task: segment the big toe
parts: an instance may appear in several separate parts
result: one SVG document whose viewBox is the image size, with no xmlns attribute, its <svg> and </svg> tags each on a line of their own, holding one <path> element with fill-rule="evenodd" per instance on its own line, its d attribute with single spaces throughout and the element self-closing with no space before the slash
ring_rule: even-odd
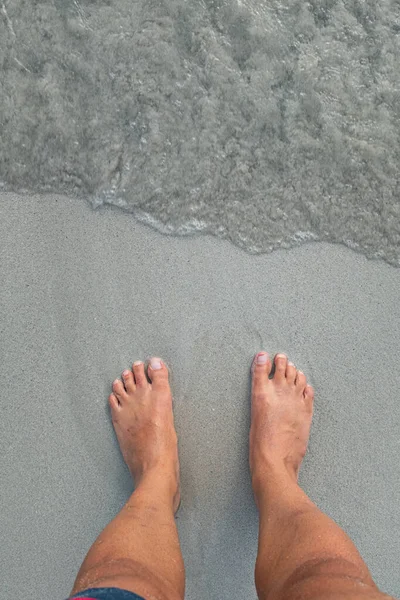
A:
<svg viewBox="0 0 400 600">
<path fill-rule="evenodd" d="M 160 358 L 156 357 L 152 357 L 149 362 L 148 369 L 148 375 L 152 383 L 153 389 L 165 389 L 169 387 L 168 374 L 168 370 L 164 362 Z"/>
<path fill-rule="evenodd" d="M 253 387 L 256 388 L 265 384 L 268 380 L 270 372 L 271 372 L 272 364 L 268 354 L 264 351 L 257 353 L 253 360 L 252 369 L 252 379 Z"/>
</svg>

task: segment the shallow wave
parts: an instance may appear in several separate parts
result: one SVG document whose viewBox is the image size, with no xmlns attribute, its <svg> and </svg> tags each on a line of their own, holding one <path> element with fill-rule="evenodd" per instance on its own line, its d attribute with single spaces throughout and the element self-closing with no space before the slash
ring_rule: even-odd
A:
<svg viewBox="0 0 400 600">
<path fill-rule="evenodd" d="M 367 3 L 326 0 L 320 2 L 232 1 L 175 2 L 118 0 L 26 3 L 21 1 L 4 3 L 0 51 L 3 56 L 1 105 L 0 174 L 4 189 L 61 192 L 89 198 L 94 207 L 104 204 L 119 206 L 165 234 L 186 235 L 201 232 L 223 237 L 254 254 L 315 240 L 340 242 L 367 255 L 400 266 L 399 140 L 400 136 L 400 5 L 389 0 Z"/>
</svg>

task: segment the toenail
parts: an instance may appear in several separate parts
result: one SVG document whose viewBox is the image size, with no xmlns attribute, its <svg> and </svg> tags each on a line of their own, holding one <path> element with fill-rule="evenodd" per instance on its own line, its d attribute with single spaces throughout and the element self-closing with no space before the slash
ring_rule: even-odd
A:
<svg viewBox="0 0 400 600">
<path fill-rule="evenodd" d="M 288 362 L 289 367 L 290 366 L 294 366 L 294 363 L 292 362 Z"/>
<path fill-rule="evenodd" d="M 280 358 L 286 359 L 287 358 L 285 354 L 281 353 L 280 353 L 275 357 Z"/>
<path fill-rule="evenodd" d="M 138 366 L 143 364 L 143 361 L 135 361 L 133 364 L 134 366 Z"/>
<path fill-rule="evenodd" d="M 257 356 L 256 360 L 257 364 L 263 365 L 261 364 L 266 364 L 268 360 L 268 354 L 266 353 L 259 353 Z"/>
<path fill-rule="evenodd" d="M 122 373 L 124 377 L 126 377 L 130 374 L 129 370 L 124 370 L 123 373 Z"/>
<path fill-rule="evenodd" d="M 162 368 L 161 361 L 159 358 L 151 358 L 150 363 L 151 368 L 154 370 L 158 370 Z"/>
<path fill-rule="evenodd" d="M 117 385 L 119 382 L 119 381 L 117 378 L 115 381 L 114 379 L 113 385 Z"/>
</svg>

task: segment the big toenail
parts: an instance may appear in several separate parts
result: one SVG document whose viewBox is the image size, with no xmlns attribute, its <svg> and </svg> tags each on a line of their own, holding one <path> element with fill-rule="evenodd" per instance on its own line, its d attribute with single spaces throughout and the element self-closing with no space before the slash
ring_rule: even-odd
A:
<svg viewBox="0 0 400 600">
<path fill-rule="evenodd" d="M 123 374 L 124 377 L 127 377 L 129 374 L 130 373 L 129 370 L 124 370 L 122 374 Z"/>
<path fill-rule="evenodd" d="M 257 364 L 266 364 L 266 363 L 268 359 L 268 354 L 266 353 L 259 353 L 256 360 Z"/>
<path fill-rule="evenodd" d="M 162 368 L 161 362 L 159 358 L 152 358 L 150 361 L 150 365 L 153 370 L 158 370 Z"/>
</svg>

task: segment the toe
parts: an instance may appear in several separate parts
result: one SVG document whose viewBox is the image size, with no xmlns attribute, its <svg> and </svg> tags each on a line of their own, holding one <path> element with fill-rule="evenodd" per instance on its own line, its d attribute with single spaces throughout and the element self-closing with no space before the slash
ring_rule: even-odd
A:
<svg viewBox="0 0 400 600">
<path fill-rule="evenodd" d="M 271 361 L 269 357 L 268 353 L 262 351 L 256 354 L 253 360 L 252 367 L 252 383 L 254 387 L 265 384 L 268 380 L 269 375 L 271 371 L 272 365 Z"/>
<path fill-rule="evenodd" d="M 289 384 L 294 384 L 296 376 L 296 369 L 295 365 L 291 362 L 287 362 L 286 373 L 286 378 Z"/>
<path fill-rule="evenodd" d="M 123 370 L 122 377 L 127 394 L 128 393 L 133 393 L 135 390 L 135 384 L 132 371 L 128 370 Z"/>
<path fill-rule="evenodd" d="M 111 408 L 116 411 L 116 410 L 120 409 L 120 405 L 118 401 L 116 396 L 113 394 L 111 394 L 108 399 L 109 403 Z"/>
<path fill-rule="evenodd" d="M 302 371 L 297 371 L 296 382 L 295 380 L 296 387 L 297 389 L 302 391 L 303 393 L 305 386 L 306 388 L 306 377 Z"/>
<path fill-rule="evenodd" d="M 113 382 L 112 387 L 113 391 L 118 400 L 121 405 L 124 400 L 126 401 L 128 397 L 127 393 L 125 390 L 123 383 L 118 379 L 117 379 Z"/>
<path fill-rule="evenodd" d="M 133 370 L 135 377 L 136 384 L 138 388 L 143 388 L 149 386 L 148 381 L 145 373 L 144 364 L 142 361 L 137 361 L 133 363 Z"/>
<path fill-rule="evenodd" d="M 310 385 L 306 385 L 303 395 L 304 395 L 304 399 L 306 404 L 308 408 L 312 411 L 313 407 L 314 394 L 314 390 L 312 386 Z"/>
<path fill-rule="evenodd" d="M 168 387 L 168 370 L 165 365 L 161 359 L 157 357 L 150 358 L 150 361 L 148 367 L 148 374 L 151 381 L 153 389 L 164 389 Z"/>
<path fill-rule="evenodd" d="M 275 356 L 275 369 L 274 380 L 279 381 L 277 382 L 283 381 L 286 377 L 286 372 L 287 364 L 288 360 L 286 355 L 281 353 L 280 353 Z"/>
</svg>

